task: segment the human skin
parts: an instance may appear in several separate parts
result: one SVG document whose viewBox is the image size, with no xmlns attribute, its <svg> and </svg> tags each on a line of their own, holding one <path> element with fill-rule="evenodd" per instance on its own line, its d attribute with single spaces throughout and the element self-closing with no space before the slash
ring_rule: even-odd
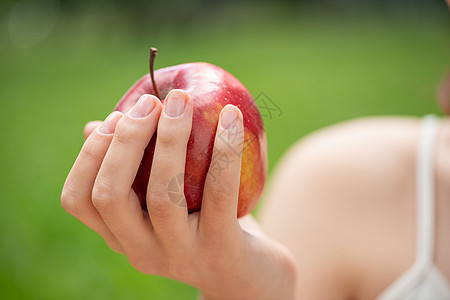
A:
<svg viewBox="0 0 450 300">
<path fill-rule="evenodd" d="M 417 118 L 379 118 L 360 119 L 332 126 L 310 135 L 292 147 L 284 157 L 274 173 L 260 215 L 261 224 L 267 235 L 283 243 L 292 254 L 293 258 L 263 233 L 256 222 L 249 216 L 238 220 L 243 232 L 260 237 L 259 243 L 275 253 L 273 263 L 279 262 L 280 266 L 267 265 L 266 271 L 272 274 L 288 270 L 287 282 L 295 281 L 294 264 L 297 273 L 295 287 L 297 299 L 373 299 L 411 266 L 415 258 L 415 158 L 420 124 Z M 435 164 L 436 174 L 436 244 L 435 263 L 450 282 L 450 243 L 449 236 L 450 218 L 450 121 L 444 118 L 439 131 Z M 438 92 L 440 105 L 445 112 L 449 113 L 450 76 L 446 75 Z M 62 202 L 66 209 L 88 225 L 95 226 L 87 216 L 79 216 L 83 208 L 81 204 L 72 204 Z M 110 238 L 110 231 L 103 226 L 93 228 L 103 236 L 112 249 L 124 253 L 120 243 Z M 95 121 L 86 124 L 84 132 L 86 138 L 103 122 Z M 86 199 L 88 211 L 96 209 Z M 235 285 L 224 281 L 222 288 Z M 285 287 L 292 292 L 291 283 Z M 222 279 L 210 274 L 218 282 Z M 257 269 L 260 274 L 264 269 Z"/>
<path fill-rule="evenodd" d="M 270 236 L 285 245 L 293 254 L 297 271 L 296 299 L 374 299 L 409 268 L 416 258 L 416 163 L 419 140 L 420 119 L 408 117 L 372 117 L 349 121 L 319 130 L 292 146 L 273 172 L 259 216 L 262 228 Z M 450 121 L 447 116 L 441 120 L 437 140 L 434 164 L 436 216 L 435 231 L 435 263 L 450 283 L 450 148 Z M 438 102 L 443 112 L 450 115 L 450 72 L 446 73 L 438 89 Z"/>
<path fill-rule="evenodd" d="M 131 265 L 140 272 L 167 277 L 197 287 L 203 294 L 204 299 L 293 299 L 295 284 L 295 270 L 292 257 L 285 247 L 265 235 L 250 216 L 237 219 L 237 203 L 239 187 L 241 158 L 240 154 L 220 176 L 213 177 L 208 174 L 206 178 L 201 210 L 188 215 L 186 204 L 172 202 L 168 194 L 168 185 L 172 178 L 184 172 L 187 142 L 191 131 L 193 104 L 189 95 L 181 90 L 172 90 L 166 98 L 163 105 L 155 96 L 143 95 L 134 107 L 126 113 L 114 112 L 103 122 L 89 123 L 85 129 L 86 141 L 65 182 L 61 198 L 62 205 L 65 210 L 102 236 L 111 249 L 126 255 Z M 147 210 L 142 210 L 138 197 L 131 187 L 146 146 L 158 127 L 154 158 L 147 193 Z M 217 133 L 237 128 L 236 132 L 243 134 L 242 114 L 238 108 L 228 104 L 221 112 Z M 214 144 L 213 156 L 223 153 L 236 156 L 243 146 L 219 137 Z"/>
<path fill-rule="evenodd" d="M 215 162 L 211 161 L 211 157 L 215 131 L 211 129 L 216 127 L 221 109 L 228 104 L 233 104 L 242 110 L 245 130 L 244 134 L 242 159 L 238 208 L 238 217 L 244 216 L 253 210 L 260 198 L 266 181 L 267 168 L 266 139 L 261 116 L 251 95 L 244 85 L 232 75 L 220 67 L 204 62 L 182 64 L 160 69 L 150 73 L 152 80 L 149 80 L 149 74 L 142 76 L 125 94 L 119 102 L 114 110 L 125 112 L 136 103 L 142 94 L 151 94 L 163 97 L 172 89 L 181 89 L 187 91 L 193 99 L 194 109 L 191 134 L 187 148 L 184 184 L 184 192 L 189 212 L 199 211 L 201 205 L 203 186 L 210 164 L 215 164 L 218 174 L 227 160 L 227 156 L 223 156 Z M 142 207 L 145 208 L 146 191 L 152 163 L 155 139 L 152 138 L 145 152 L 133 184 L 133 188 L 139 197 Z M 157 93 L 153 87 L 159 88 Z"/>
<path fill-rule="evenodd" d="M 408 269 L 412 266 L 416 257 L 416 170 L 417 148 L 419 143 L 420 119 L 408 117 L 374 117 L 350 121 L 323 129 L 307 137 L 292 147 L 272 175 L 260 216 L 261 226 L 266 233 L 286 246 L 294 256 L 297 272 L 296 299 L 374 299 Z M 450 283 L 450 149 L 450 120 L 444 117 L 440 124 L 434 163 L 435 173 L 436 212 L 435 235 L 435 263 Z"/>
</svg>

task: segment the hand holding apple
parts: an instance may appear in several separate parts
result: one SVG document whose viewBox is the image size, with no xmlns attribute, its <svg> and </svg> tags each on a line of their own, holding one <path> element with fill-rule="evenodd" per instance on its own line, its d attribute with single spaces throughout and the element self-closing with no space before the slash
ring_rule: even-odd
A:
<svg viewBox="0 0 450 300">
<path fill-rule="evenodd" d="M 65 183 L 61 197 L 62 205 L 66 210 L 102 236 L 111 248 L 126 255 L 130 263 L 139 271 L 171 278 L 198 287 L 207 299 L 292 299 L 295 275 L 292 259 L 284 247 L 273 241 L 260 232 L 255 234 L 254 230 L 245 230 L 250 226 L 255 227 L 255 222 L 248 216 L 237 220 L 237 207 L 241 169 L 242 143 L 232 143 L 232 136 L 225 134 L 235 130 L 239 139 L 244 137 L 244 122 L 242 113 L 236 106 L 228 105 L 221 110 L 212 152 L 212 160 L 225 153 L 236 157 L 220 176 L 213 177 L 213 172 L 208 171 L 204 185 L 201 210 L 188 215 L 186 207 L 170 199 L 167 188 L 172 178 L 184 171 L 194 112 L 194 101 L 185 91 L 172 90 L 161 105 L 160 99 L 150 95 L 143 95 L 137 103 L 125 113 L 115 111 L 89 135 Z M 138 195 L 132 187 L 134 179 L 149 141 L 156 132 L 154 158 L 146 198 L 146 210 L 142 210 Z"/>
<path fill-rule="evenodd" d="M 228 156 L 224 154 L 215 160 L 211 160 L 213 146 L 219 114 L 223 107 L 228 104 L 232 104 L 236 106 L 242 111 L 244 124 L 244 137 L 238 139 L 238 132 L 226 133 L 231 136 L 229 140 L 229 144 L 243 144 L 241 176 L 239 194 L 238 217 L 250 213 L 260 199 L 266 179 L 267 167 L 266 138 L 261 117 L 257 107 L 250 93 L 233 75 L 214 65 L 207 63 L 188 63 L 158 70 L 153 73 L 153 64 L 157 49 L 151 48 L 150 55 L 150 76 L 146 75 L 136 82 L 122 98 L 114 110 L 124 113 L 129 110 L 143 94 L 152 94 L 162 99 L 173 89 L 182 89 L 189 93 L 193 100 L 194 107 L 192 129 L 187 148 L 185 174 L 179 174 L 179 178 L 175 177 L 171 187 L 171 191 L 174 201 L 178 201 L 177 196 L 185 195 L 189 212 L 198 211 L 201 207 L 204 184 L 208 170 L 217 178 L 228 166 L 229 162 L 235 159 L 239 153 L 232 153 Z M 147 187 L 153 161 L 156 137 L 153 137 L 143 156 L 142 163 L 134 180 L 133 187 L 141 202 L 144 209 Z M 182 182 L 184 176 L 184 186 L 178 188 L 177 183 Z"/>
</svg>

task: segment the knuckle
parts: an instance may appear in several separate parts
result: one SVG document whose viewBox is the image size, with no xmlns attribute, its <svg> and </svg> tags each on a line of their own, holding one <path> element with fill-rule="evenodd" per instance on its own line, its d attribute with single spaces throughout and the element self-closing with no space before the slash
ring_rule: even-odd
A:
<svg viewBox="0 0 450 300">
<path fill-rule="evenodd" d="M 100 153 L 97 148 L 98 148 L 96 143 L 85 143 L 81 151 L 83 154 L 87 159 L 87 160 L 94 161 L 102 160 L 103 158 L 103 153 Z"/>
<path fill-rule="evenodd" d="M 168 215 L 169 209 L 168 205 L 170 200 L 166 197 L 151 197 L 148 201 L 148 208 L 150 215 L 158 218 L 164 220 L 166 215 Z"/>
<path fill-rule="evenodd" d="M 148 199 L 151 200 L 159 201 L 159 199 L 163 199 L 168 197 L 168 188 L 163 185 L 164 184 L 157 183 L 154 181 L 150 181 L 150 182 L 147 195 Z"/>
<path fill-rule="evenodd" d="M 123 145 L 127 145 L 131 144 L 143 135 L 142 133 L 142 129 L 140 130 L 137 126 L 130 124 L 121 124 L 117 129 L 115 133 L 114 139 L 116 143 Z"/>
<path fill-rule="evenodd" d="M 147 196 L 147 205 L 149 213 L 153 217 L 158 219 L 160 223 L 167 219 L 167 215 L 168 216 L 172 210 L 175 203 L 173 203 L 168 193 L 168 187 L 164 188 L 164 186 L 160 184 L 154 184 L 149 190 Z"/>
<path fill-rule="evenodd" d="M 124 117 L 118 123 L 115 131 L 114 138 L 115 142 L 121 144 L 125 146 L 131 144 L 141 141 L 148 140 L 150 139 L 153 133 L 154 127 L 150 126 L 148 122 L 144 122 L 141 120 L 132 119 L 128 117 Z"/>
<path fill-rule="evenodd" d="M 73 215 L 78 215 L 80 210 L 79 206 L 80 206 L 79 202 L 77 198 L 73 192 L 68 188 L 64 186 L 61 196 L 61 204 L 64 210 L 70 214 Z"/>
<path fill-rule="evenodd" d="M 179 146 L 180 145 L 187 144 L 187 140 L 189 136 L 185 131 L 187 131 L 183 128 L 170 128 L 163 126 L 159 128 L 158 129 L 157 138 L 157 142 L 161 147 L 166 148 L 174 148 Z"/>
<path fill-rule="evenodd" d="M 233 195 L 234 191 L 232 187 L 228 184 L 224 182 L 217 182 L 216 180 L 216 182 L 209 184 L 209 191 L 212 198 L 211 200 L 217 202 L 222 202 L 223 199 L 226 199 L 230 197 L 230 195 Z"/>
<path fill-rule="evenodd" d="M 114 191 L 113 190 L 109 185 L 102 181 L 99 181 L 95 183 L 92 193 L 92 202 L 94 206 L 98 211 L 103 212 L 104 212 L 110 209 L 114 206 L 117 201 L 117 196 L 116 196 Z"/>
</svg>

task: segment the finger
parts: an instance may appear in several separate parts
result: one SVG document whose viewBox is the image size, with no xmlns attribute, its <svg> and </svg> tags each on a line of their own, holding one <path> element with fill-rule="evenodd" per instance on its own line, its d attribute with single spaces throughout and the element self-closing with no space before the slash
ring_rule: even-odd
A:
<svg viewBox="0 0 450 300">
<path fill-rule="evenodd" d="M 172 90 L 166 98 L 161 116 L 159 122 L 155 150 L 149 182 L 147 196 L 147 202 L 148 210 L 155 232 L 163 238 L 167 238 L 171 237 L 175 239 L 184 234 L 188 222 L 186 201 L 184 195 L 184 186 L 186 155 L 187 145 L 191 131 L 193 110 L 193 103 L 191 97 L 185 92 L 181 90 Z"/>
<path fill-rule="evenodd" d="M 241 160 L 244 137 L 244 131 L 242 114 L 236 106 L 230 105 L 226 105 L 221 112 L 217 128 L 212 159 L 205 182 L 205 184 L 200 215 L 200 228 L 207 228 L 214 230 L 225 228 L 232 223 L 236 223 L 240 178 Z"/>
<path fill-rule="evenodd" d="M 142 95 L 147 94 L 155 94 L 151 81 L 148 73 L 139 79 L 123 96 L 119 102 L 115 109 L 124 113 L 125 113 L 132 109 Z"/>
<path fill-rule="evenodd" d="M 108 228 L 97 211 L 92 204 L 91 200 L 94 183 L 104 157 L 111 142 L 116 125 L 122 116 L 121 112 L 112 112 L 106 119 L 101 126 L 96 129 L 88 138 L 82 148 L 65 182 L 61 197 L 61 202 L 64 209 L 103 237 L 108 245 L 114 250 L 119 252 L 123 252 L 121 245 Z"/>
<path fill-rule="evenodd" d="M 102 121 L 91 121 L 87 123 L 84 128 L 84 135 L 85 141 L 91 133 L 100 125 L 102 124 Z"/>
<path fill-rule="evenodd" d="M 136 247 L 149 238 L 142 238 L 152 231 L 148 219 L 144 217 L 138 198 L 131 187 L 137 172 L 145 150 L 156 129 L 162 105 L 157 97 L 150 95 L 143 95 L 133 109 L 127 112 L 117 124 L 114 137 L 104 159 L 94 184 L 92 199 L 94 205 L 109 228 L 119 240 L 126 251 Z"/>
</svg>

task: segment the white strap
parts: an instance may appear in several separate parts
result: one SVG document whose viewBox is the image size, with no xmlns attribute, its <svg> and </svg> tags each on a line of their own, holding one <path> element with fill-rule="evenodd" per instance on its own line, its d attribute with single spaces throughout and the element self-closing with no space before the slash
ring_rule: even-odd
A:
<svg viewBox="0 0 450 300">
<path fill-rule="evenodd" d="M 424 118 L 422 127 L 421 138 L 418 151 L 417 162 L 417 169 L 416 173 L 417 187 L 416 193 L 417 209 L 416 216 L 417 214 L 417 263 L 424 268 L 431 267 L 433 263 L 434 247 L 435 215 L 435 191 L 434 168 L 436 139 L 439 126 L 439 120 L 433 115 L 429 115 Z"/>
<path fill-rule="evenodd" d="M 435 195 L 434 190 L 434 165 L 436 140 L 439 127 L 439 121 L 437 117 L 433 115 L 423 117 L 420 132 L 416 171 L 416 211 L 417 225 L 416 260 L 412 267 L 410 268 L 377 298 L 379 300 L 386 300 L 401 299 L 422 280 L 433 266 L 434 242 L 434 227 L 435 223 L 434 208 Z"/>
</svg>

